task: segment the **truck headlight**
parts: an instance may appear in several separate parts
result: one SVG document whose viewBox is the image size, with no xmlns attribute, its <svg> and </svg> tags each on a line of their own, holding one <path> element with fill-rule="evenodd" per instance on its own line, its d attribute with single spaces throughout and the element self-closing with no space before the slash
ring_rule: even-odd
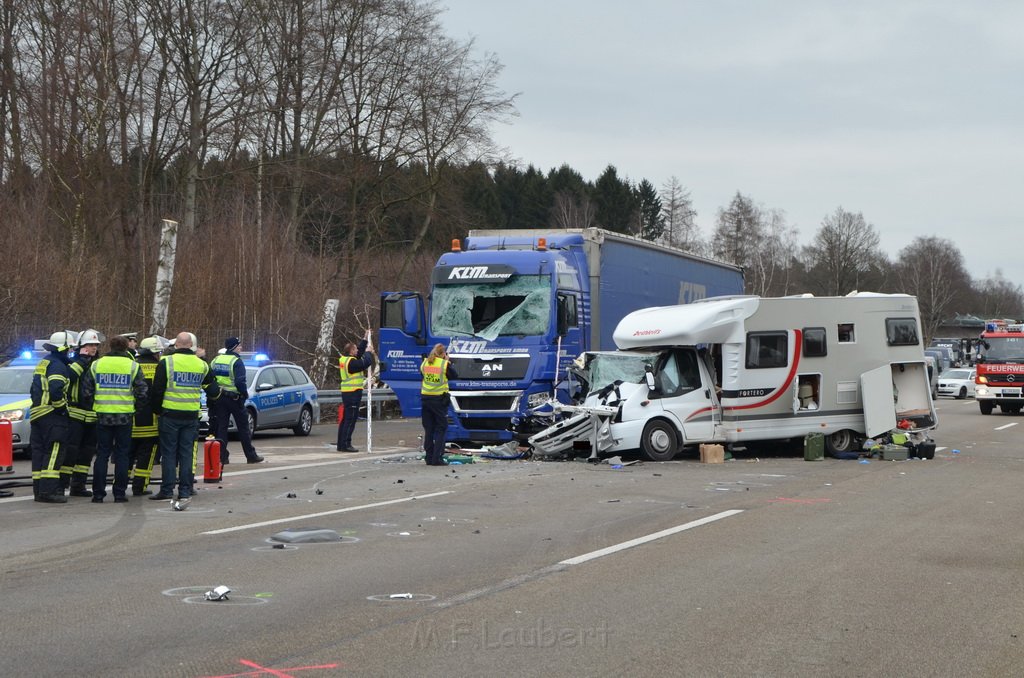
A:
<svg viewBox="0 0 1024 678">
<path fill-rule="evenodd" d="M 976 395 L 984 396 L 988 395 L 988 391 L 989 391 L 988 387 L 979 385 L 976 388 Z"/>
<path fill-rule="evenodd" d="M 13 423 L 15 422 L 22 421 L 25 417 L 25 411 L 22 407 L 18 409 L 0 411 L 0 420 L 6 420 Z"/>
<path fill-rule="evenodd" d="M 527 402 L 529 408 L 532 409 L 542 406 L 551 401 L 551 395 L 546 392 L 538 392 L 538 393 L 529 394 Z"/>
</svg>

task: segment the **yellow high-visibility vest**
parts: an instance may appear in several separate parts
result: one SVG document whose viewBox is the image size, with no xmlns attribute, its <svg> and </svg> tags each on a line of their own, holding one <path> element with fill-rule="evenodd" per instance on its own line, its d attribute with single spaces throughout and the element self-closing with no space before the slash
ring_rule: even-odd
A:
<svg viewBox="0 0 1024 678">
<path fill-rule="evenodd" d="M 351 356 L 342 356 L 339 358 L 340 380 L 341 378 L 340 389 L 343 392 L 351 392 L 362 389 L 364 378 L 360 372 L 350 373 L 347 368 L 349 363 L 355 358 Z"/>
<path fill-rule="evenodd" d="M 164 358 L 167 372 L 167 383 L 163 401 L 163 409 L 189 412 L 199 412 L 201 405 L 201 395 L 202 385 L 210 368 L 206 362 L 192 354 L 183 353 L 169 355 Z"/>
<path fill-rule="evenodd" d="M 431 396 L 442 395 L 449 391 L 447 373 L 448 360 L 439 358 L 431 360 L 425 360 L 421 363 L 420 370 L 422 374 L 421 395 L 429 395 Z"/>
<path fill-rule="evenodd" d="M 96 387 L 93 409 L 97 414 L 104 413 L 134 413 L 134 395 L 132 385 L 140 367 L 129 357 L 110 355 L 103 357 L 92 363 L 90 368 Z"/>
</svg>

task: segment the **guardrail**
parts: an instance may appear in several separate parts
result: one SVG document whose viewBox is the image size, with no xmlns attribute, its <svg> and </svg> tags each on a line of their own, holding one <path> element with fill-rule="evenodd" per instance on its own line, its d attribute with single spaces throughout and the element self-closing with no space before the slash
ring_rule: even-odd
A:
<svg viewBox="0 0 1024 678">
<path fill-rule="evenodd" d="M 397 402 L 397 397 L 390 387 L 373 388 L 372 395 L 372 402 L 376 416 L 380 416 L 384 403 Z M 330 405 L 342 403 L 341 390 L 318 390 L 317 395 L 320 403 Z M 365 407 L 367 399 L 366 391 L 364 391 L 363 403 Z"/>
</svg>

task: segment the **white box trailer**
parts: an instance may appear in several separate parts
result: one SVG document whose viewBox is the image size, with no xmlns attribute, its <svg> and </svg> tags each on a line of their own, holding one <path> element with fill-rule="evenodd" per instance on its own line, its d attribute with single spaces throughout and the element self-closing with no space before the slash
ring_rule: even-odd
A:
<svg viewBox="0 0 1024 678">
<path fill-rule="evenodd" d="M 929 430 L 937 425 L 924 353 L 917 300 L 905 294 L 854 293 L 845 297 L 816 297 L 809 295 L 774 298 L 746 296 L 712 298 L 684 305 L 644 309 L 625 316 L 612 335 L 620 351 L 584 353 L 580 372 L 588 382 L 583 405 L 566 408 L 573 416 L 530 438 L 537 450 L 565 444 L 571 439 L 593 441 L 594 453 L 639 449 L 651 460 L 670 460 L 685 446 L 703 443 L 738 443 L 793 438 L 822 432 L 830 454 L 849 453 L 859 449 L 864 438 L 877 436 L 896 428 L 899 421 L 910 432 Z"/>
</svg>

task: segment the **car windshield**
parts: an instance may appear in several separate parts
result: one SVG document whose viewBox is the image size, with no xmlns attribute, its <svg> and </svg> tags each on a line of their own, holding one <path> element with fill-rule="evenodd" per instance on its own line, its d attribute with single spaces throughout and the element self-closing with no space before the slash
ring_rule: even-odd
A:
<svg viewBox="0 0 1024 678">
<path fill-rule="evenodd" d="M 477 336 L 491 341 L 500 336 L 532 336 L 545 334 L 549 328 L 551 313 L 551 277 L 547 275 L 515 275 L 503 283 L 477 283 L 446 285 L 438 285 L 433 289 L 431 321 L 433 335 L 438 336 Z"/>
<path fill-rule="evenodd" d="M 655 353 L 634 354 L 626 353 L 595 353 L 588 364 L 589 376 L 589 387 L 591 392 L 599 390 L 617 381 L 628 383 L 639 383 L 643 381 L 647 366 L 653 367 L 659 354 Z"/>
<path fill-rule="evenodd" d="M 258 368 L 248 367 L 246 369 L 246 379 L 247 389 L 251 391 L 253 388 L 253 382 Z"/>
<path fill-rule="evenodd" d="M 30 390 L 33 373 L 33 368 L 2 368 L 0 371 L 0 393 L 7 394 L 28 394 Z"/>
<path fill-rule="evenodd" d="M 949 370 L 942 374 L 939 378 L 950 380 L 967 380 L 972 378 L 970 370 Z"/>
</svg>

